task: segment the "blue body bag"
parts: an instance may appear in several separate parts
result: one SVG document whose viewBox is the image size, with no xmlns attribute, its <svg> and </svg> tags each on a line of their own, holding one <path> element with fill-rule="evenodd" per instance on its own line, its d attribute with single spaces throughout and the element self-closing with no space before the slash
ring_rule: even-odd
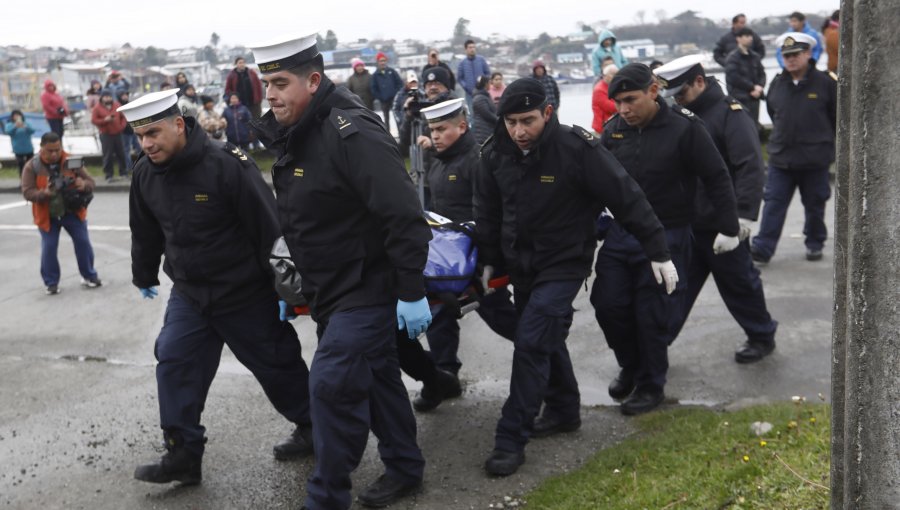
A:
<svg viewBox="0 0 900 510">
<path fill-rule="evenodd" d="M 477 248 L 471 236 L 471 224 L 439 223 L 429 220 L 433 236 L 429 244 L 428 257 L 424 272 L 426 291 L 431 294 L 450 293 L 457 295 L 463 293 L 470 284 L 475 276 L 477 261 Z"/>
</svg>

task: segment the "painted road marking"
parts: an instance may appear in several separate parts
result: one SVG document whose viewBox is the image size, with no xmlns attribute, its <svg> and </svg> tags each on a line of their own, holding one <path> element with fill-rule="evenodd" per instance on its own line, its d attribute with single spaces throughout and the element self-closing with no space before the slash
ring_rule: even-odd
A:
<svg viewBox="0 0 900 510">
<path fill-rule="evenodd" d="M 5 210 L 23 206 L 27 205 L 29 203 L 26 201 L 19 201 L 21 202 L 16 202 L 5 204 L 0 205 L 0 210 Z"/>
</svg>

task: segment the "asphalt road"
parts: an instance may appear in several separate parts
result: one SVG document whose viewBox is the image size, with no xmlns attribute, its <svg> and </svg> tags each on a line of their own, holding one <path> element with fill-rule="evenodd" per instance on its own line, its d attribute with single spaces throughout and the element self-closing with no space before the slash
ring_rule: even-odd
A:
<svg viewBox="0 0 900 510">
<path fill-rule="evenodd" d="M 40 240 L 29 209 L 16 194 L 0 194 L 0 460 L 0 508 L 182 509 L 299 508 L 313 460 L 284 463 L 273 460 L 270 447 L 292 427 L 270 407 L 257 383 L 226 349 L 220 371 L 212 387 L 203 420 L 209 437 L 201 487 L 154 486 L 132 480 L 134 466 L 160 456 L 153 349 L 171 284 L 166 280 L 156 301 L 142 300 L 130 281 L 127 193 L 97 193 L 88 215 L 102 289 L 82 290 L 69 237 L 61 235 L 62 294 L 46 297 L 39 273 Z M 614 358 L 597 327 L 586 292 L 579 294 L 569 344 L 583 395 L 582 430 L 560 437 L 531 442 L 526 463 L 514 477 L 491 480 L 481 466 L 492 446 L 493 430 L 507 389 L 512 345 L 492 333 L 474 314 L 463 319 L 461 354 L 466 391 L 463 397 L 446 403 L 433 413 L 418 416 L 419 440 L 427 460 L 425 492 L 394 508 L 487 508 L 509 497 L 516 499 L 545 478 L 579 466 L 591 453 L 620 441 L 634 430 L 606 394 L 606 384 L 617 373 Z M 778 253 L 762 273 L 771 314 L 780 322 L 775 353 L 759 364 L 746 366 L 733 363 L 733 351 L 745 338 L 725 308 L 712 283 L 706 286 L 679 340 L 671 347 L 667 406 L 698 405 L 724 408 L 799 396 L 829 398 L 832 291 L 832 249 L 827 245 L 823 262 L 805 262 L 802 238 L 802 207 L 794 200 Z M 382 474 L 373 437 L 353 481 L 356 490 Z M 307 318 L 295 321 L 308 363 L 315 346 L 314 327 Z M 419 384 L 406 380 L 412 396 Z"/>
</svg>

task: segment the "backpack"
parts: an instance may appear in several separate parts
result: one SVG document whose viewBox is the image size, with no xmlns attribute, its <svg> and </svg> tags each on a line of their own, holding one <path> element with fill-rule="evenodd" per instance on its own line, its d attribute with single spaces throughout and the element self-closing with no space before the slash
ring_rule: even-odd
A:
<svg viewBox="0 0 900 510">
<path fill-rule="evenodd" d="M 426 291 L 431 294 L 450 293 L 456 295 L 463 293 L 471 283 L 475 275 L 477 260 L 477 248 L 471 236 L 473 226 L 472 222 L 462 223 L 455 223 L 446 218 L 430 212 L 426 212 L 426 218 L 431 228 L 433 237 L 429 243 L 428 256 L 424 272 Z"/>
</svg>

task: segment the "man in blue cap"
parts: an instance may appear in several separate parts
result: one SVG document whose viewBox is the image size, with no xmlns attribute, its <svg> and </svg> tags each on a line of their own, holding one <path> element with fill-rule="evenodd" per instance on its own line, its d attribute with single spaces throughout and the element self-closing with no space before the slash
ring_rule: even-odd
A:
<svg viewBox="0 0 900 510">
<path fill-rule="evenodd" d="M 509 394 L 496 429 L 494 449 L 485 463 L 487 473 L 497 476 L 512 475 L 525 460 L 524 449 L 530 437 L 542 437 L 580 428 L 580 394 L 565 341 L 574 317 L 572 303 L 590 272 L 596 246 L 595 221 L 605 206 L 639 239 L 647 258 L 646 272 L 673 289 L 678 277 L 668 251 L 662 227 L 639 187 L 594 135 L 581 127 L 561 126 L 540 82 L 531 78 L 521 78 L 508 86 L 501 97 L 494 135 L 482 148 L 482 167 L 475 180 L 475 219 L 485 286 L 497 268 L 506 268 L 513 286 L 518 318 Z"/>
<path fill-rule="evenodd" d="M 426 330 L 432 319 L 426 296 L 423 275 L 431 233 L 396 145 L 380 119 L 345 88 L 337 88 L 324 73 L 323 58 L 316 46 L 316 33 L 302 38 L 251 48 L 261 72 L 271 110 L 254 123 L 262 141 L 279 154 L 272 171 L 284 240 L 302 280 L 302 292 L 318 325 L 319 342 L 310 369 L 310 394 L 316 464 L 307 484 L 306 508 L 315 509 L 345 509 L 351 506 L 351 473 L 360 462 L 371 430 L 377 436 L 385 473 L 357 496 L 362 505 L 380 507 L 421 489 L 425 462 L 416 441 L 416 424 L 398 365 L 395 331 L 405 329 L 412 340 Z"/>
</svg>

